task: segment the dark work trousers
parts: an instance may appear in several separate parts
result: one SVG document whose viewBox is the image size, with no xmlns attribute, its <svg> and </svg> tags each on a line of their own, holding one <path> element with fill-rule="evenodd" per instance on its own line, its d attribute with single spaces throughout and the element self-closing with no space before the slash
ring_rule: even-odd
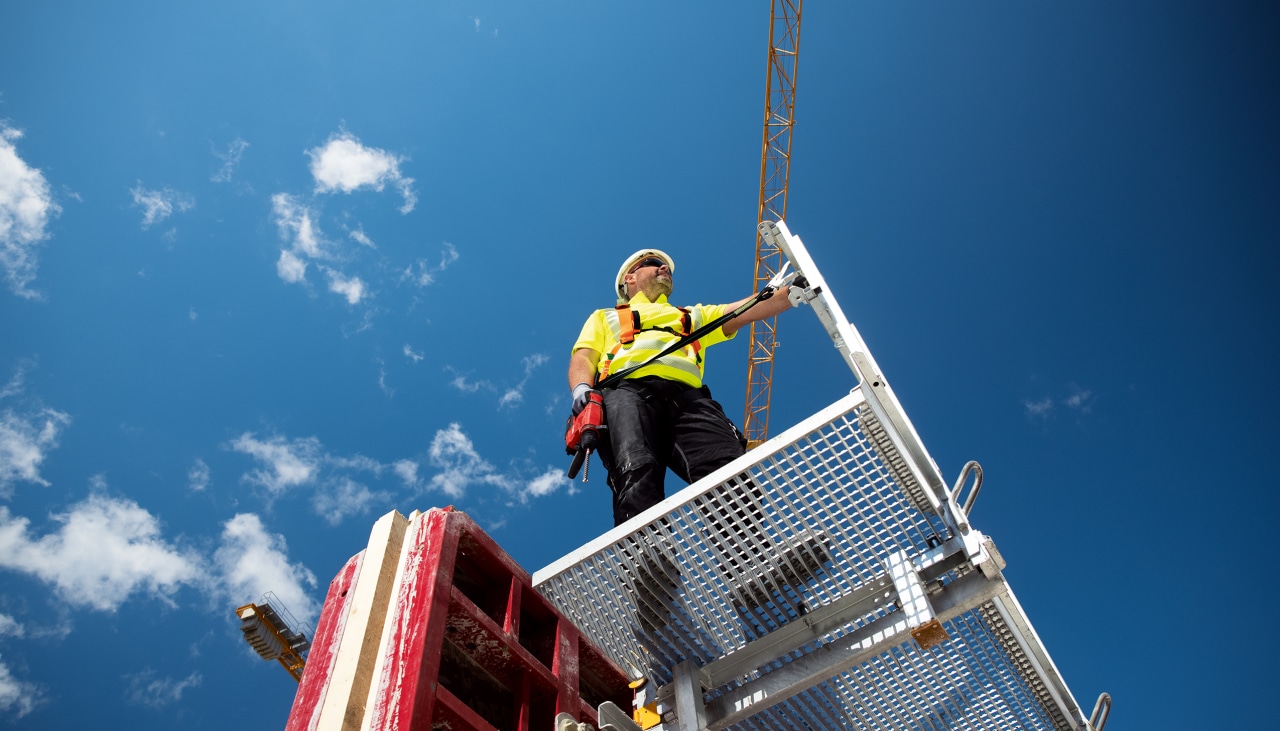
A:
<svg viewBox="0 0 1280 731">
<path fill-rule="evenodd" d="M 624 380 L 618 387 L 605 390 L 603 394 L 609 438 L 598 452 L 608 473 L 608 483 L 612 491 L 615 527 L 664 499 L 664 473 L 668 467 L 689 484 L 744 454 L 746 441 L 705 386 L 696 390 L 681 383 L 657 377 Z"/>
</svg>

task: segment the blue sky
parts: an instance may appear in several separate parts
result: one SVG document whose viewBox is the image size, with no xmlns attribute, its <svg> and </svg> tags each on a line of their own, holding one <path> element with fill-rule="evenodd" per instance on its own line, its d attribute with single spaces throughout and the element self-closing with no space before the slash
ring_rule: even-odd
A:
<svg viewBox="0 0 1280 731">
<path fill-rule="evenodd" d="M 383 512 L 452 504 L 474 516 L 531 573 L 611 526 L 602 472 L 585 485 L 561 480 L 566 352 L 590 310 L 612 305 L 612 276 L 625 255 L 655 245 L 677 258 L 676 300 L 725 303 L 750 290 L 769 3 L 492 2 L 481 0 L 338 2 L 8 2 L 0 13 L 0 719 L 9 728 L 282 728 L 296 686 L 279 667 L 259 661 L 240 639 L 232 609 L 273 589 L 299 617 L 315 619 L 328 582 Z M 977 458 L 987 477 L 972 519 L 1005 554 L 1010 581 L 1080 703 L 1113 693 L 1111 728 L 1251 728 L 1268 726 L 1266 640 L 1275 515 L 1276 295 L 1280 161 L 1276 11 L 1258 2 L 809 2 L 804 9 L 789 216 L 946 474 Z M 854 383 L 809 311 L 782 319 L 770 419 L 775 434 L 846 392 Z M 707 380 L 730 414 L 742 420 L 747 338 L 710 350 Z"/>
</svg>

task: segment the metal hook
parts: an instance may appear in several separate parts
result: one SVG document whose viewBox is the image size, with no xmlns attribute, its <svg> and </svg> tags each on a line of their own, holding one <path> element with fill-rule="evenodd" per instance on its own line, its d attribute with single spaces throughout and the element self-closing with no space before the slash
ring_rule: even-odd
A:
<svg viewBox="0 0 1280 731">
<path fill-rule="evenodd" d="M 983 471 L 981 465 L 975 460 L 969 460 L 964 466 L 952 490 L 952 495 L 958 499 L 961 489 L 972 472 L 975 476 L 974 483 L 962 506 L 962 512 L 967 518 L 975 502 L 983 481 Z"/>
</svg>

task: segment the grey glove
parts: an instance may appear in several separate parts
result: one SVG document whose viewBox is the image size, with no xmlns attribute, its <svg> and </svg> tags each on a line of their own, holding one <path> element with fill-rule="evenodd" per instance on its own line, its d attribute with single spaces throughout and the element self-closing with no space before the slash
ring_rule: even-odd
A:
<svg viewBox="0 0 1280 731">
<path fill-rule="evenodd" d="M 572 414 L 576 415 L 581 412 L 588 402 L 589 395 L 593 389 L 590 384 L 584 383 L 579 383 L 573 388 L 572 395 Z"/>
</svg>

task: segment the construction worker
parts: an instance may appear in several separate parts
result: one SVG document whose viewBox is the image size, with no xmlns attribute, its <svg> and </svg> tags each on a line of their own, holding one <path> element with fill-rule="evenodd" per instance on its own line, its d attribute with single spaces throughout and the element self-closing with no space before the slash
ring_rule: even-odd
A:
<svg viewBox="0 0 1280 731">
<path fill-rule="evenodd" d="M 668 467 L 687 482 L 694 482 L 745 453 L 745 440 L 703 383 L 705 348 L 732 338 L 743 325 L 773 316 L 791 307 L 785 286 L 693 343 L 637 370 L 603 393 L 608 438 L 598 447 L 612 493 L 615 527 L 664 499 L 664 473 Z M 595 385 L 609 374 L 643 362 L 690 333 L 745 304 L 751 297 L 730 304 L 677 307 L 667 301 L 673 287 L 674 261 L 658 249 L 642 249 L 624 260 L 615 281 L 618 307 L 593 312 L 573 346 L 568 372 L 575 416 L 584 408 Z"/>
</svg>

